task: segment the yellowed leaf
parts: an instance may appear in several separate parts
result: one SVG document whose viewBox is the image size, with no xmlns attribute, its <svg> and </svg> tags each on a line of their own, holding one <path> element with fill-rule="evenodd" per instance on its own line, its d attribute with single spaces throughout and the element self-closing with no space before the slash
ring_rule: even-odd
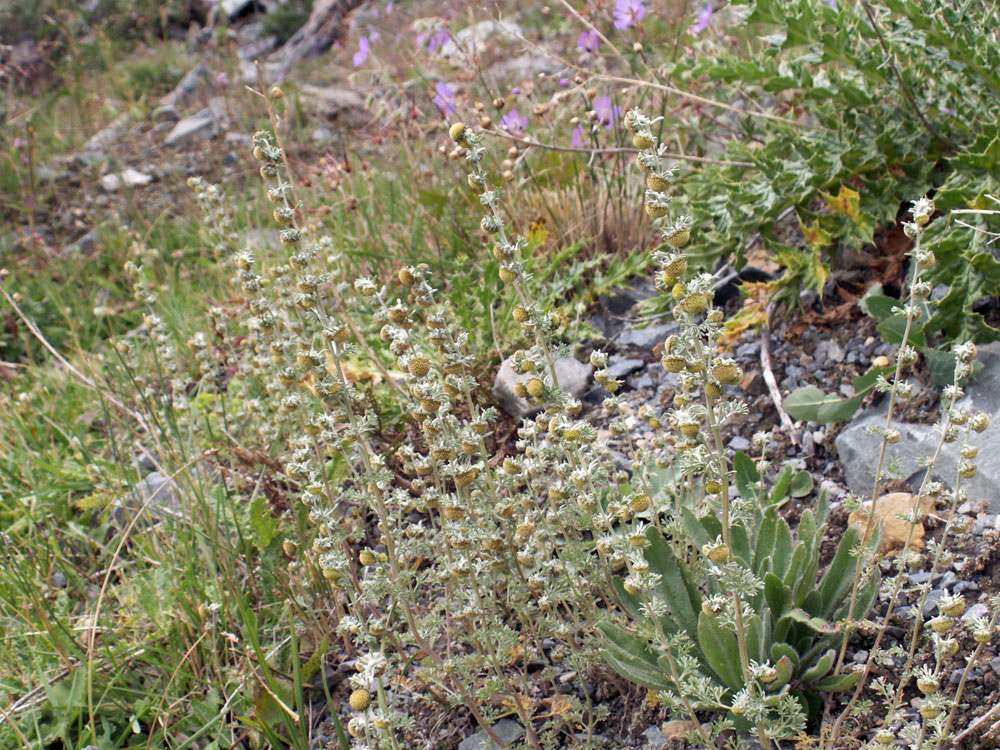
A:
<svg viewBox="0 0 1000 750">
<path fill-rule="evenodd" d="M 822 196 L 832 211 L 838 214 L 845 215 L 855 221 L 860 220 L 860 194 L 842 184 L 839 192 L 837 196 L 821 193 Z"/>
<path fill-rule="evenodd" d="M 904 516 L 908 518 L 919 502 L 921 511 L 926 515 L 934 510 L 934 499 L 929 497 L 917 498 L 910 493 L 898 492 L 881 496 L 876 505 L 874 515 L 876 526 L 881 525 L 882 533 L 881 547 L 883 554 L 893 554 L 903 548 L 910 533 L 910 522 L 899 516 Z M 851 512 L 848 521 L 849 526 L 859 526 L 862 530 L 867 527 L 871 503 L 865 503 L 864 509 Z M 913 528 L 913 534 L 910 547 L 917 552 L 923 549 L 925 530 L 922 522 L 917 522 Z"/>
</svg>

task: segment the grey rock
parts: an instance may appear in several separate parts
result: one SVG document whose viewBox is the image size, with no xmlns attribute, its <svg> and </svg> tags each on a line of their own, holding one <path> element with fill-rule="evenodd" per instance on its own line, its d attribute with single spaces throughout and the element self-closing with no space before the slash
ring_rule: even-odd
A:
<svg viewBox="0 0 1000 750">
<path fill-rule="evenodd" d="M 947 591 L 943 589 L 933 589 L 927 593 L 927 595 L 923 609 L 923 613 L 925 617 L 930 616 L 936 608 L 939 602 L 947 595 Z"/>
<path fill-rule="evenodd" d="M 458 750 L 501 750 L 485 731 L 481 730 L 459 742 Z M 506 743 L 514 742 L 524 735 L 524 728 L 518 723 L 509 719 L 503 719 L 492 726 L 493 732 Z"/>
<path fill-rule="evenodd" d="M 604 337 L 609 339 L 614 338 L 617 334 L 624 326 L 621 322 L 604 315 L 597 314 L 592 316 L 588 321 L 588 325 L 596 330 Z"/>
<path fill-rule="evenodd" d="M 441 56 L 452 59 L 453 64 L 459 64 L 463 61 L 471 63 L 469 56 L 474 56 L 484 51 L 489 44 L 492 49 L 498 39 L 505 39 L 509 41 L 514 41 L 523 36 L 523 31 L 520 26 L 509 21 L 486 20 L 465 28 L 454 34 L 438 51 Z"/>
<path fill-rule="evenodd" d="M 526 377 L 515 373 L 512 363 L 512 358 L 506 358 L 498 370 L 493 387 L 493 395 L 507 413 L 519 419 L 533 415 L 541 410 L 540 406 L 530 404 L 525 400 L 515 395 L 514 390 L 515 384 Z M 564 357 L 556 360 L 555 367 L 556 374 L 560 387 L 568 394 L 579 399 L 586 391 L 589 385 L 593 367 L 571 358 Z"/>
<path fill-rule="evenodd" d="M 728 443 L 728 447 L 735 451 L 745 451 L 751 448 L 751 442 L 743 436 L 735 435 Z"/>
<path fill-rule="evenodd" d="M 311 137 L 312 141 L 316 143 L 325 143 L 333 139 L 333 133 L 329 128 L 323 127 L 318 127 L 312 130 Z"/>
<path fill-rule="evenodd" d="M 646 364 L 645 360 L 634 358 L 628 358 L 616 355 L 609 358 L 607 369 L 610 377 L 614 379 L 621 379 L 643 368 Z"/>
<path fill-rule="evenodd" d="M 75 242 L 65 248 L 66 254 L 86 254 L 91 252 L 95 249 L 98 238 L 96 229 L 92 229 L 87 232 Z"/>
<path fill-rule="evenodd" d="M 68 583 L 66 576 L 62 572 L 57 570 L 51 575 L 52 584 L 60 588 L 65 588 Z"/>
<path fill-rule="evenodd" d="M 990 668 L 998 675 L 1000 675 L 1000 655 L 991 660 L 989 663 Z"/>
<path fill-rule="evenodd" d="M 976 535 L 980 535 L 989 530 L 996 528 L 996 516 L 992 515 L 986 515 L 976 518 L 973 527 L 973 533 Z"/>
<path fill-rule="evenodd" d="M 680 326 L 676 323 L 668 323 L 639 329 L 627 329 L 618 336 L 617 343 L 622 347 L 631 347 L 651 351 L 657 344 L 661 344 L 668 336 L 678 331 Z"/>
<path fill-rule="evenodd" d="M 108 192 L 117 192 L 123 187 L 131 189 L 137 187 L 149 184 L 153 181 L 153 177 L 130 167 L 119 173 L 109 173 L 101 177 L 99 181 L 102 188 Z"/>
<path fill-rule="evenodd" d="M 736 359 L 743 363 L 754 361 L 758 359 L 760 351 L 760 341 L 752 341 L 740 345 L 736 350 L 735 355 Z"/>
<path fill-rule="evenodd" d="M 73 175 L 69 170 L 56 167 L 45 163 L 38 165 L 35 171 L 35 177 L 38 182 L 57 182 L 70 179 Z"/>
<path fill-rule="evenodd" d="M 172 518 L 179 519 L 184 517 L 183 488 L 179 486 L 176 479 L 172 479 L 158 471 L 153 471 L 137 484 L 132 492 L 116 501 L 112 513 L 113 519 L 120 525 L 127 525 L 133 514 L 141 512 L 149 519 L 159 519 Z M 200 475 L 196 467 L 188 470 L 188 478 L 195 482 L 199 481 Z"/>
<path fill-rule="evenodd" d="M 355 89 L 339 86 L 321 86 L 306 84 L 301 87 L 302 98 L 318 114 L 333 120 L 348 110 L 360 111 L 364 110 L 364 99 Z"/>
<path fill-rule="evenodd" d="M 157 107 L 154 111 L 152 115 L 153 120 L 158 123 L 176 123 L 182 118 L 176 106 L 168 104 Z"/>
<path fill-rule="evenodd" d="M 191 102 L 195 95 L 208 79 L 211 71 L 205 64 L 199 64 L 185 75 L 173 90 L 160 100 L 160 107 L 181 107 Z"/>
<path fill-rule="evenodd" d="M 976 582 L 972 581 L 960 581 L 953 586 L 953 594 L 958 595 L 970 592 L 977 592 L 980 588 Z"/>
<path fill-rule="evenodd" d="M 490 66 L 488 72 L 492 77 L 509 78 L 520 80 L 535 77 L 541 74 L 553 74 L 565 69 L 564 66 L 555 61 L 552 57 L 539 53 L 526 53 L 502 61 Z"/>
<path fill-rule="evenodd" d="M 645 373 L 643 373 L 638 375 L 627 378 L 627 383 L 632 390 L 649 389 L 655 387 L 655 381 L 651 376 Z"/>
<path fill-rule="evenodd" d="M 650 726 L 643 732 L 643 736 L 646 740 L 645 747 L 651 750 L 660 750 L 666 746 L 667 742 L 667 738 L 659 727 L 654 726 Z"/>
<path fill-rule="evenodd" d="M 986 604 L 980 602 L 968 607 L 962 617 L 963 620 L 984 619 L 989 616 L 989 610 Z"/>
<path fill-rule="evenodd" d="M 860 415 L 836 437 L 836 448 L 844 469 L 845 478 L 851 491 L 862 496 L 869 492 L 881 445 L 881 437 L 867 432 L 870 427 L 884 425 L 887 402 L 878 408 Z M 967 396 L 958 404 L 972 410 L 981 410 L 990 415 L 991 422 L 987 430 L 974 436 L 974 443 L 982 447 L 996 445 L 1000 438 L 1000 345 L 993 343 L 980 347 L 979 360 L 984 366 L 979 376 L 966 387 Z M 919 484 L 923 475 L 922 461 L 933 454 L 939 439 L 938 431 L 932 426 L 896 422 L 903 439 L 890 449 L 890 456 L 898 456 L 904 468 L 904 477 L 911 486 Z M 971 499 L 985 499 L 990 513 L 1000 513 L 1000 450 L 981 450 L 976 460 L 979 470 L 974 478 L 965 480 L 963 485 Z M 957 470 L 960 442 L 944 445 L 933 473 L 933 478 L 950 485 Z"/>
<path fill-rule="evenodd" d="M 169 147 L 177 147 L 187 145 L 197 140 L 206 140 L 214 138 L 219 134 L 220 128 L 217 117 L 211 108 L 206 108 L 195 115 L 180 121 L 175 125 L 165 140 L 165 145 Z"/>
<path fill-rule="evenodd" d="M 274 34 L 266 34 L 262 23 L 253 22 L 244 24 L 237 29 L 238 57 L 243 60 L 255 60 L 271 53 L 280 45 L 279 38 Z"/>
<path fill-rule="evenodd" d="M 128 113 L 122 113 L 107 126 L 91 137 L 83 146 L 80 152 L 74 157 L 75 161 L 84 166 L 93 166 L 102 162 L 107 158 L 108 151 L 119 142 L 129 128 L 130 120 Z"/>
<path fill-rule="evenodd" d="M 831 338 L 824 338 L 816 347 L 813 354 L 817 362 L 842 363 L 845 358 L 845 353 L 835 339 Z"/>
<path fill-rule="evenodd" d="M 820 482 L 819 487 L 820 494 L 821 493 L 825 492 L 831 499 L 838 500 L 844 497 L 848 492 L 831 479 L 825 479 Z"/>
<path fill-rule="evenodd" d="M 226 144 L 240 149 L 246 152 L 251 151 L 252 141 L 252 136 L 247 133 L 230 131 L 226 133 L 225 138 Z"/>
<path fill-rule="evenodd" d="M 278 230 L 270 229 L 251 229 L 244 234 L 244 243 L 246 247 L 252 251 L 256 251 L 264 253 L 271 251 L 275 251 L 281 248 L 281 244 Z"/>
</svg>

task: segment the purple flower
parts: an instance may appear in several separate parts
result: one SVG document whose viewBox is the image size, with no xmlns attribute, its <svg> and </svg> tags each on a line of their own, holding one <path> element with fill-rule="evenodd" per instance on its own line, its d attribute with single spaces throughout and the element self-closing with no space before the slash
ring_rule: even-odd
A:
<svg viewBox="0 0 1000 750">
<path fill-rule="evenodd" d="M 370 44 L 368 37 L 361 37 L 359 41 L 359 48 L 353 57 L 353 66 L 356 68 L 363 64 L 369 56 Z"/>
<path fill-rule="evenodd" d="M 520 95 L 521 91 L 520 87 L 515 87 L 511 89 L 511 95 L 516 96 Z"/>
<path fill-rule="evenodd" d="M 456 110 L 454 98 L 454 90 L 447 84 L 443 82 L 438 82 L 435 87 L 436 95 L 432 102 L 441 110 L 443 115 L 447 117 L 456 114 Z"/>
<path fill-rule="evenodd" d="M 562 88 L 568 88 L 570 85 L 570 80 L 566 78 L 560 78 L 558 81 L 558 85 Z"/>
<path fill-rule="evenodd" d="M 417 46 L 423 47 L 431 52 L 435 52 L 444 46 L 450 39 L 449 32 L 445 29 L 438 29 L 431 31 L 426 31 L 419 34 L 416 38 L 416 42 Z"/>
<path fill-rule="evenodd" d="M 618 105 L 612 103 L 609 97 L 604 96 L 594 101 L 594 110 L 600 122 L 605 125 L 605 130 L 611 130 L 615 122 L 619 119 L 621 111 Z"/>
<path fill-rule="evenodd" d="M 221 85 L 226 85 L 229 83 L 228 74 L 224 71 L 222 71 L 217 74 L 216 79 L 217 83 Z"/>
<path fill-rule="evenodd" d="M 597 50 L 599 46 L 599 41 L 597 33 L 593 31 L 582 31 L 576 47 L 583 52 L 593 52 Z"/>
<path fill-rule="evenodd" d="M 500 123 L 501 127 L 514 136 L 520 136 L 528 125 L 530 120 L 525 116 L 521 116 L 518 110 L 514 109 L 507 112 L 501 119 Z"/>
<path fill-rule="evenodd" d="M 838 7 L 837 0 L 826 0 L 827 3 L 829 7 L 830 7 L 834 10 L 838 10 Z"/>
<path fill-rule="evenodd" d="M 646 12 L 644 0 L 617 0 L 615 8 L 613 12 L 614 23 L 614 27 L 620 30 L 627 30 L 643 19 Z"/>
<path fill-rule="evenodd" d="M 573 137 L 571 143 L 572 147 L 578 147 L 578 148 L 583 146 L 583 141 L 584 131 L 583 126 L 578 124 L 573 131 Z"/>
<path fill-rule="evenodd" d="M 15 137 L 13 144 L 14 148 L 19 150 L 27 146 L 27 142 L 19 137 Z"/>
<path fill-rule="evenodd" d="M 690 29 L 690 33 L 695 35 L 700 33 L 707 28 L 714 12 L 713 2 L 708 2 L 704 7 L 700 13 L 696 16 L 695 23 Z"/>
</svg>

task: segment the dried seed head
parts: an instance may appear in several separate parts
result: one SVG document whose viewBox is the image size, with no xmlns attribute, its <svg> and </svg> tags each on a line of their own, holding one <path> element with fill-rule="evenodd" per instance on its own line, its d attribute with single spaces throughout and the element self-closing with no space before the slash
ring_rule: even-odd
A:
<svg viewBox="0 0 1000 750">
<path fill-rule="evenodd" d="M 351 708 L 356 711 L 365 711 L 371 704 L 372 698 L 370 692 L 364 689 L 357 689 L 352 692 L 349 701 Z"/>
</svg>

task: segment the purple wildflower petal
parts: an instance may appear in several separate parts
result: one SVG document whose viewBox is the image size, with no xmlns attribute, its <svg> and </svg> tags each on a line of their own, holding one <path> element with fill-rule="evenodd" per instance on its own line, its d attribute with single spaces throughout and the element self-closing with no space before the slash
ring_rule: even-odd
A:
<svg viewBox="0 0 1000 750">
<path fill-rule="evenodd" d="M 573 137 L 571 143 L 572 147 L 578 147 L 578 148 L 583 146 L 583 139 L 584 131 L 582 125 L 577 124 L 573 131 Z"/>
<path fill-rule="evenodd" d="M 457 113 L 454 101 L 454 91 L 449 85 L 443 82 L 438 82 L 435 87 L 436 93 L 433 102 L 442 112 L 446 116 L 451 116 Z"/>
<path fill-rule="evenodd" d="M 614 123 L 620 118 L 621 110 L 617 104 L 613 104 L 609 97 L 604 96 L 594 101 L 594 110 L 597 115 L 599 121 L 604 125 L 606 130 L 610 130 L 614 127 Z"/>
<path fill-rule="evenodd" d="M 363 64 L 369 56 L 370 44 L 368 37 L 361 37 L 359 41 L 359 48 L 353 57 L 353 66 L 356 68 Z"/>
<path fill-rule="evenodd" d="M 645 4 L 645 0 L 617 0 L 615 8 L 613 12 L 614 23 L 614 27 L 623 31 L 629 29 L 644 18 L 646 11 Z"/>
<path fill-rule="evenodd" d="M 596 32 L 592 31 L 582 31 L 576 47 L 583 52 L 593 52 L 597 50 L 599 46 L 599 40 Z"/>
<path fill-rule="evenodd" d="M 500 121 L 501 127 L 514 136 L 520 136 L 528 125 L 529 121 L 527 117 L 520 115 L 519 110 L 513 109 L 504 114 Z"/>
<path fill-rule="evenodd" d="M 699 34 L 707 28 L 714 13 L 713 2 L 708 2 L 697 16 L 695 20 L 695 23 L 690 30 L 691 34 L 695 35 Z"/>
</svg>

